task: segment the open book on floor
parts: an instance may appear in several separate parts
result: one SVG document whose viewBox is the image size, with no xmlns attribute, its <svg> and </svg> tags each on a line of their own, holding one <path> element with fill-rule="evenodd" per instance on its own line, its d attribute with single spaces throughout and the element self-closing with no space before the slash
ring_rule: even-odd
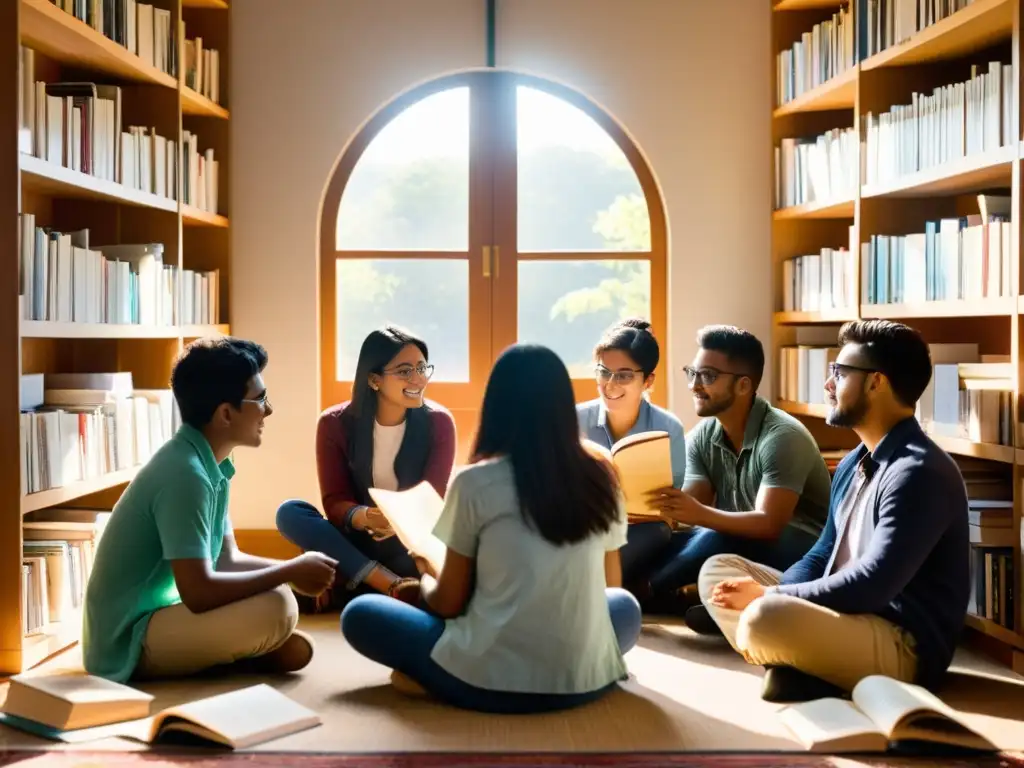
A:
<svg viewBox="0 0 1024 768">
<path fill-rule="evenodd" d="M 864 678 L 854 687 L 850 701 L 837 698 L 824 698 L 787 706 L 780 710 L 779 715 L 785 725 L 808 751 L 828 753 L 844 752 L 935 751 L 937 747 L 986 751 L 996 750 L 995 745 L 966 725 L 955 711 L 926 689 L 881 675 L 873 675 Z"/>
<path fill-rule="evenodd" d="M 648 431 L 627 436 L 616 442 L 611 449 L 612 460 L 618 471 L 622 490 L 626 503 L 627 514 L 632 518 L 648 517 L 659 520 L 661 516 L 657 510 L 649 507 L 646 498 L 648 492 L 673 485 L 669 433 L 662 431 Z"/>
<path fill-rule="evenodd" d="M 5 711 L 0 714 L 0 723 L 49 739 L 69 743 L 80 743 L 112 737 L 118 737 L 151 744 L 191 745 L 243 749 L 317 726 L 322 722 L 320 716 L 265 683 L 170 707 L 152 717 L 75 729 L 55 727 Z"/>
<path fill-rule="evenodd" d="M 398 538 L 409 552 L 424 558 L 438 574 L 444 562 L 446 545 L 432 533 L 440 517 L 445 502 L 429 482 L 423 481 L 417 485 L 404 491 L 391 491 L 370 487 L 369 493 L 374 502 L 387 519 Z"/>
</svg>

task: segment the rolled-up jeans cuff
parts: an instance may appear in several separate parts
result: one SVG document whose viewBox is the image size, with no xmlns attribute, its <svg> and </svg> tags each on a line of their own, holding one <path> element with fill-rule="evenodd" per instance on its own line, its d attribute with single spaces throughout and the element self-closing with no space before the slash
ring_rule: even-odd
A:
<svg viewBox="0 0 1024 768">
<path fill-rule="evenodd" d="M 363 567 L 358 570 L 346 584 L 346 589 L 350 591 L 356 589 L 359 585 L 363 583 L 366 578 L 373 569 L 378 566 L 378 561 L 370 560 Z"/>
</svg>

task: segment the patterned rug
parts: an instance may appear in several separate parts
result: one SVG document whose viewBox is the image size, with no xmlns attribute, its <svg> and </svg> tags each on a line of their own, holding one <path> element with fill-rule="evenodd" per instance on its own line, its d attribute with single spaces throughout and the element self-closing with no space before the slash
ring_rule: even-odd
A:
<svg viewBox="0 0 1024 768">
<path fill-rule="evenodd" d="M 679 768 L 852 768 L 870 765 L 874 768 L 913 768 L 942 765 L 946 768 L 1024 768 L 1024 754 L 1010 754 L 976 757 L 956 757 L 902 758 L 882 756 L 831 756 L 782 753 L 676 754 L 651 753 L 565 754 L 515 754 L 402 753 L 365 755 L 285 752 L 232 753 L 162 752 L 43 752 L 14 751 L 0 753 L 0 766 L 16 766 L 20 768 L 163 768 L 173 766 L 187 766 L 191 768 L 279 768 L 287 766 L 306 768 L 483 768 L 489 766 L 513 766 L 520 768 L 611 766 L 618 768 L 653 768 L 658 765 Z"/>
</svg>

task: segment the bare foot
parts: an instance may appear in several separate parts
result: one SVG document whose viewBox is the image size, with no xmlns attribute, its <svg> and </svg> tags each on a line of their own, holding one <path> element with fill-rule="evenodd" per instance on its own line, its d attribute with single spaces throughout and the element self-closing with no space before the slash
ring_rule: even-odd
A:
<svg viewBox="0 0 1024 768">
<path fill-rule="evenodd" d="M 393 670 L 391 674 L 391 684 L 399 692 L 409 696 L 420 697 L 428 697 L 429 693 L 417 682 L 410 677 L 397 670 Z"/>
</svg>

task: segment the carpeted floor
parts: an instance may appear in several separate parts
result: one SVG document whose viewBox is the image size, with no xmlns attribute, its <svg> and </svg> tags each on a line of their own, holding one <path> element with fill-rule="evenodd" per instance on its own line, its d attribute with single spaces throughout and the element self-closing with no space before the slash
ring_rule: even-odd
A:
<svg viewBox="0 0 1024 768">
<path fill-rule="evenodd" d="M 613 754 L 618 765 L 736 766 L 741 765 L 823 765 L 819 759 L 773 753 L 802 751 L 776 716 L 777 706 L 760 700 L 762 669 L 745 664 L 722 640 L 698 637 L 676 622 L 647 623 L 638 646 L 626 656 L 633 678 L 605 699 L 566 713 L 501 717 L 457 710 L 428 700 L 406 698 L 388 684 L 388 670 L 361 657 L 349 648 L 338 631 L 337 616 L 304 617 L 303 626 L 316 638 L 317 654 L 311 666 L 294 676 L 265 680 L 322 716 L 322 726 L 257 746 L 253 752 L 225 756 L 229 763 L 257 767 L 292 764 L 302 752 L 302 765 L 317 768 L 332 766 L 551 765 L 610 764 L 599 755 Z M 960 653 L 943 697 L 974 727 L 1003 750 L 1024 753 L 1024 679 L 971 653 Z M 71 746 L 54 744 L 0 725 L 0 765 L 12 765 L 10 751 L 48 749 L 53 753 L 21 761 L 18 768 L 97 768 L 103 766 L 162 765 L 153 753 L 95 756 L 103 750 L 145 750 L 143 744 L 115 739 Z M 249 685 L 262 679 L 240 678 L 164 682 L 144 687 L 157 696 L 152 712 L 183 702 Z M 56 668 L 81 667 L 76 650 L 49 663 Z M 707 753 L 739 751 L 747 755 L 711 757 Z M 501 762 L 510 754 L 527 762 Z M 530 755 L 557 754 L 546 762 Z M 76 750 L 65 758 L 56 756 L 62 750 Z M 475 754 L 477 758 L 452 757 Z"/>
</svg>

